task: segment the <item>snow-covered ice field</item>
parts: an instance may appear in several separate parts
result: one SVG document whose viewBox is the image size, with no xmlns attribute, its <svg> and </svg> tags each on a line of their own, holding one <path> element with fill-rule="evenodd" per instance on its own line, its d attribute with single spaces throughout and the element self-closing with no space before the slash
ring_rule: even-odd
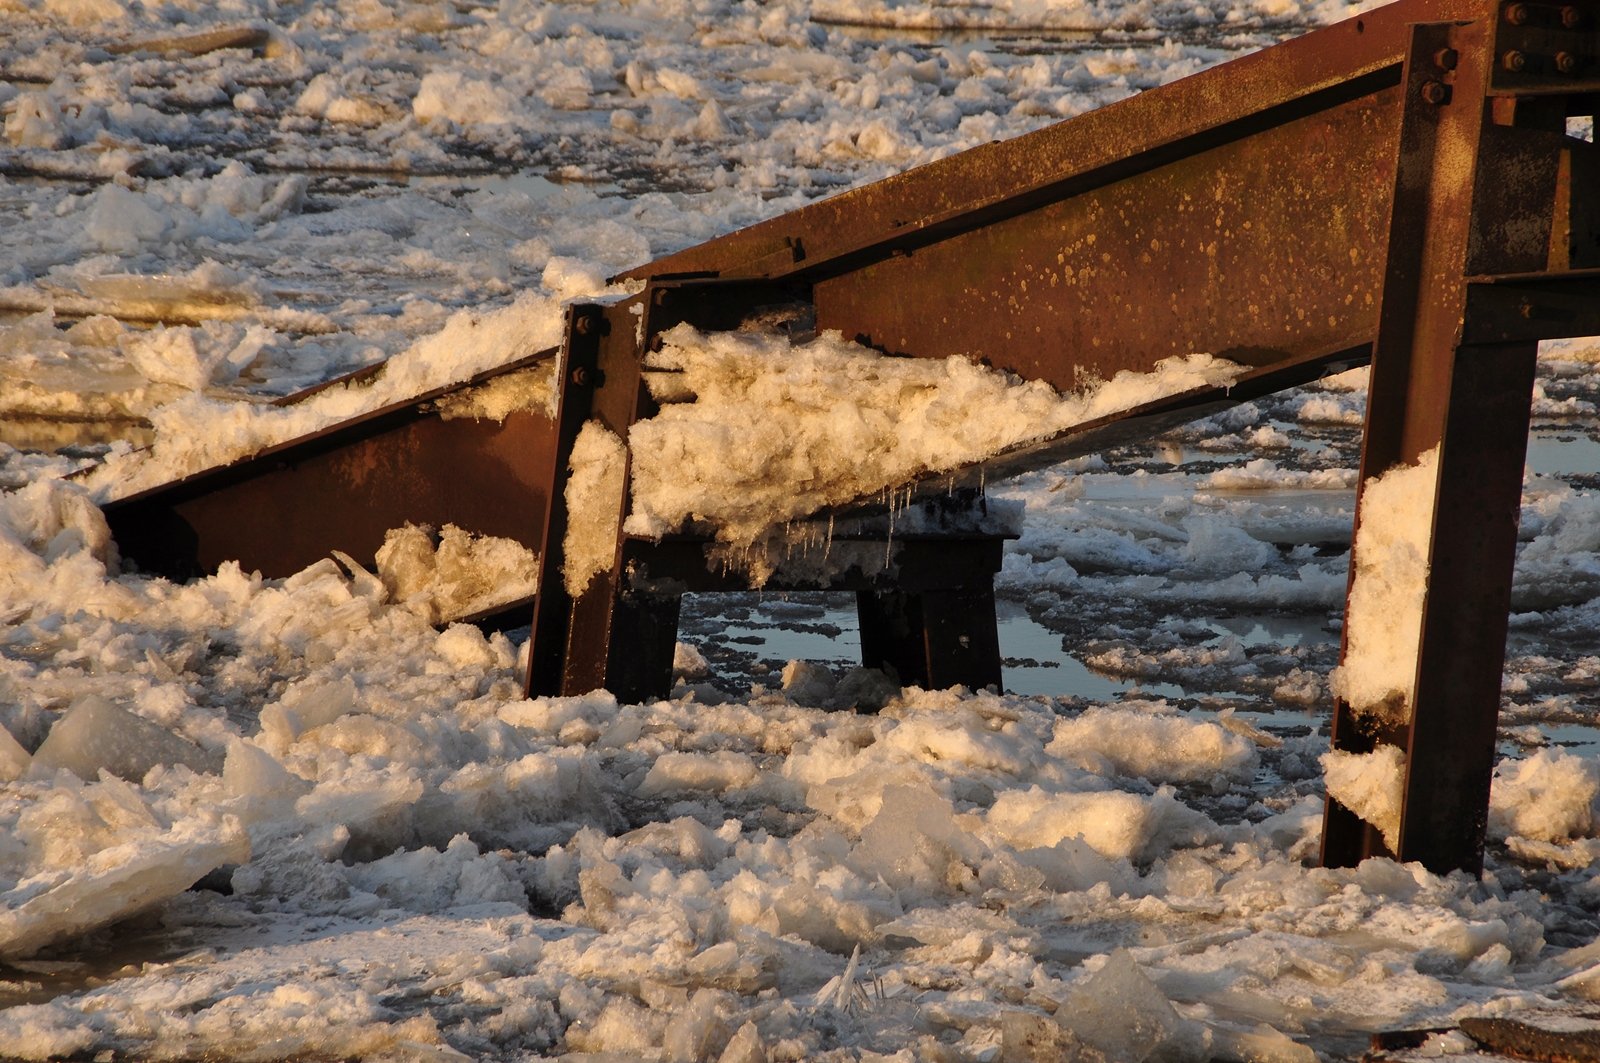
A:
<svg viewBox="0 0 1600 1063">
<path fill-rule="evenodd" d="M 1008 694 L 903 689 L 858 665 L 848 595 L 703 595 L 686 599 L 675 700 L 622 706 L 609 697 L 521 699 L 517 633 L 431 623 L 491 546 L 440 548 L 430 600 L 326 560 L 285 581 L 230 567 L 186 586 L 124 573 L 93 502 L 553 345 L 563 299 L 609 295 L 608 275 L 833 192 L 1079 113 L 1356 12 L 1331 0 L 984 0 L 647 0 L 577 3 L 375 0 L 0 0 L 0 923 L 0 1059 L 459 1060 L 570 1054 L 669 1060 L 997 1060 L 1008 1035 L 1066 1041 L 1075 1060 L 1296 1063 L 1361 1054 L 1373 1029 L 1449 1026 L 1461 1016 L 1581 1012 L 1600 991 L 1600 414 L 1600 348 L 1579 340 L 1543 352 L 1524 502 L 1487 873 L 1477 881 L 1374 860 L 1353 871 L 1314 868 L 1365 389 L 1359 369 L 1123 449 L 988 487 L 1026 512 L 998 582 Z M 285 408 L 269 401 L 388 358 L 382 384 Z M 195 44 L 198 35 L 244 27 L 256 50 Z M 1450 1033 L 1416 1054 L 1457 1055 L 1470 1043 Z"/>
</svg>

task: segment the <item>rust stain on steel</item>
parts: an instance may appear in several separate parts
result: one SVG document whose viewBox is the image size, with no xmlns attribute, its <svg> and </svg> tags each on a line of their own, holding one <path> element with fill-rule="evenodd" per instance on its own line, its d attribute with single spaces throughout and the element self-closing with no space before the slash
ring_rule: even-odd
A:
<svg viewBox="0 0 1600 1063">
<path fill-rule="evenodd" d="M 815 284 L 818 328 L 837 329 L 887 351 L 935 358 L 961 353 L 1066 391 L 1124 370 L 1147 371 L 1156 359 L 1195 352 L 1219 353 L 1254 366 L 1289 360 L 1291 352 L 1343 349 L 1368 341 L 1375 330 L 1400 110 L 1396 87 L 1112 184 Z"/>
</svg>

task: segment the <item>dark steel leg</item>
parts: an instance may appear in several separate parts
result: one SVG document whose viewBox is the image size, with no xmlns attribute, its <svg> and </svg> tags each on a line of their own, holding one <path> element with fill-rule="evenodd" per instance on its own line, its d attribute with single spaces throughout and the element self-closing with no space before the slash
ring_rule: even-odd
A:
<svg viewBox="0 0 1600 1063">
<path fill-rule="evenodd" d="M 1409 764 L 1400 845 L 1403 860 L 1419 860 L 1435 872 L 1461 868 L 1477 874 L 1481 865 L 1492 772 L 1522 482 L 1537 345 L 1457 348 L 1442 452 L 1435 527 L 1451 533 L 1435 535 L 1408 757 Z"/>
<path fill-rule="evenodd" d="M 612 613 L 610 651 L 607 667 L 606 686 L 621 702 L 641 702 L 652 697 L 667 697 L 670 693 L 682 595 L 643 594 L 625 591 L 617 597 Z"/>
<path fill-rule="evenodd" d="M 1002 680 L 995 600 L 991 585 L 973 588 L 924 592 L 921 596 L 926 660 L 929 681 L 934 689 L 943 689 L 958 684 L 977 690 L 993 685 L 999 691 Z"/>
<path fill-rule="evenodd" d="M 904 685 L 929 686 L 925 645 L 922 635 L 921 596 L 896 589 L 878 590 L 857 590 L 859 632 L 863 666 L 891 672 Z"/>
<path fill-rule="evenodd" d="M 959 684 L 975 690 L 1001 683 L 1001 667 L 993 587 L 906 592 L 898 589 L 857 591 L 863 665 L 874 668 L 892 667 L 903 684 L 941 690 Z"/>
<path fill-rule="evenodd" d="M 1485 98 L 1493 63 L 1492 24 L 1482 21 L 1468 25 L 1418 25 L 1405 68 L 1406 99 L 1379 333 L 1374 353 L 1361 483 L 1440 447 L 1428 580 L 1409 724 L 1374 732 L 1342 702 L 1336 705 L 1333 746 L 1353 753 L 1369 752 L 1377 743 L 1398 745 L 1407 752 L 1398 853 L 1389 853 L 1377 831 L 1330 798 L 1325 816 L 1322 859 L 1327 866 L 1350 866 L 1373 854 L 1420 862 L 1436 873 L 1481 869 L 1536 347 L 1534 343 L 1458 347 L 1462 332 L 1474 329 L 1466 279 L 1477 274 L 1540 271 L 1547 265 L 1560 166 L 1559 112 L 1537 101 Z M 1516 175 L 1517 196 L 1505 196 L 1508 175 Z"/>
<path fill-rule="evenodd" d="M 573 605 L 563 583 L 564 541 L 569 521 L 565 493 L 572 451 L 579 431 L 589 418 L 594 402 L 594 382 L 601 335 L 602 307 L 576 304 L 569 308 L 565 340 L 559 356 L 558 385 L 560 398 L 556 422 L 556 446 L 545 496 L 550 500 L 540 548 L 540 575 L 532 622 L 529 667 L 525 692 L 530 696 L 562 694 Z"/>
</svg>

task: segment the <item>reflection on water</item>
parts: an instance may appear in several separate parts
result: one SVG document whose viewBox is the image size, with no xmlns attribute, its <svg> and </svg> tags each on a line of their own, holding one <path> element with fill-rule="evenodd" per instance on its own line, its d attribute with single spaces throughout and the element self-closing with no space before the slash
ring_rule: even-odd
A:
<svg viewBox="0 0 1600 1063">
<path fill-rule="evenodd" d="M 793 659 L 825 663 L 837 671 L 862 664 L 858 620 L 854 607 L 828 602 L 822 594 L 791 594 L 749 610 L 735 605 L 722 616 L 710 615 L 705 619 L 720 630 L 718 636 L 698 643 L 702 649 L 711 644 L 726 645 L 751 653 L 759 660 L 779 665 Z M 1158 697 L 1179 698 L 1189 693 L 1176 684 L 1140 682 L 1098 674 L 1068 652 L 1062 636 L 1035 622 L 1021 604 L 1003 599 L 996 603 L 1004 689 L 1009 693 L 1028 695 L 1075 696 L 1098 701 L 1115 701 L 1135 690 Z M 1291 619 L 1250 616 L 1248 630 L 1270 631 L 1298 639 L 1327 638 L 1316 618 Z M 809 615 L 785 619 L 781 614 L 786 605 L 810 605 Z M 1221 619 L 1215 623 L 1219 640 L 1232 632 L 1224 626 L 1236 621 Z"/>
<path fill-rule="evenodd" d="M 19 449 L 55 453 L 68 448 L 101 445 L 125 439 L 135 447 L 149 446 L 154 440 L 154 428 L 145 421 L 115 421 L 81 422 L 7 416 L 0 419 L 0 442 Z"/>
<path fill-rule="evenodd" d="M 1531 431 L 1528 444 L 1527 465 L 1533 473 L 1541 475 L 1589 475 L 1600 474 L 1600 443 L 1581 432 L 1562 429 L 1549 429 L 1541 428 Z"/>
<path fill-rule="evenodd" d="M 1291 646 L 1313 646 L 1321 644 L 1338 644 L 1340 637 L 1338 633 L 1328 628 L 1326 619 L 1319 616 L 1277 616 L 1261 614 L 1206 619 L 1203 623 L 1218 634 L 1217 638 L 1209 641 L 1214 645 L 1227 637 L 1233 637 L 1246 647 L 1268 644 Z"/>
<path fill-rule="evenodd" d="M 435 176 L 414 178 L 407 182 L 400 182 L 410 187 L 460 189 L 467 191 L 488 191 L 494 193 L 521 191 L 534 200 L 546 198 L 567 187 L 576 185 L 600 195 L 621 192 L 620 186 L 609 182 L 571 181 L 553 180 L 545 175 L 529 171 L 509 174 L 482 174 L 462 176 Z"/>
</svg>

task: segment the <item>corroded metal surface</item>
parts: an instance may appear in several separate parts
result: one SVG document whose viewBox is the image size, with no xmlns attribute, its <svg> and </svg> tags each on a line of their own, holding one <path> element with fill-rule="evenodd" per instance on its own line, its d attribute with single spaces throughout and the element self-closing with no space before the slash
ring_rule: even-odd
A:
<svg viewBox="0 0 1600 1063">
<path fill-rule="evenodd" d="M 1546 1061 L 1550 1063 L 1600 1063 L 1600 1024 L 1567 1020 L 1564 1024 L 1571 1028 L 1564 1030 L 1544 1029 L 1530 1023 L 1505 1018 L 1466 1018 L 1461 1020 L 1461 1030 L 1488 1051 L 1523 1059 Z"/>
<path fill-rule="evenodd" d="M 1406 65 L 1392 223 L 1370 387 L 1358 503 L 1371 479 L 1438 449 L 1431 543 L 1415 678 L 1406 694 L 1410 724 L 1375 728 L 1341 701 L 1336 706 L 1332 746 L 1353 753 L 1367 753 L 1381 742 L 1406 751 L 1398 845 L 1392 854 L 1375 828 L 1329 798 L 1321 855 L 1325 864 L 1350 866 L 1369 855 L 1390 855 L 1440 871 L 1480 868 L 1493 764 L 1502 669 L 1537 341 L 1529 337 L 1489 344 L 1463 345 L 1463 333 L 1478 334 L 1477 315 L 1494 306 L 1494 284 L 1474 300 L 1474 274 L 1540 271 L 1549 263 L 1562 148 L 1565 109 L 1536 101 L 1486 100 L 1497 64 L 1496 7 L 1474 23 L 1416 25 Z M 1350 632 L 1364 618 L 1346 617 L 1346 657 Z"/>
</svg>

